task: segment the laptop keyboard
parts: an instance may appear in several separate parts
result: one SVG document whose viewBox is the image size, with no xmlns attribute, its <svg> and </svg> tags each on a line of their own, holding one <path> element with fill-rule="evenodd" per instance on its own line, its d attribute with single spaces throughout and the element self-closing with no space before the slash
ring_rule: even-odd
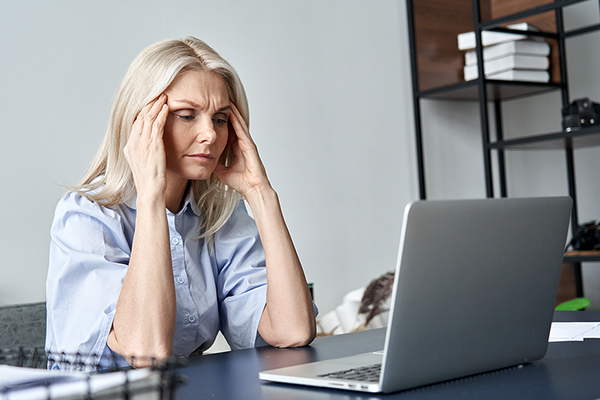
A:
<svg viewBox="0 0 600 400">
<path fill-rule="evenodd" d="M 319 377 L 348 380 L 352 380 L 370 382 L 378 382 L 381 371 L 381 363 L 378 364 L 345 370 L 319 375 L 316 375 Z"/>
</svg>

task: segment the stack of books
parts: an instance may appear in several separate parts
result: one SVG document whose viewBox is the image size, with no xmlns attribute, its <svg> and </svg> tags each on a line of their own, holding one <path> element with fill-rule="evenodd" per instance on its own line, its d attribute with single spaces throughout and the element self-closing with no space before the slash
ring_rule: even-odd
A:
<svg viewBox="0 0 600 400">
<path fill-rule="evenodd" d="M 549 44 L 539 38 L 533 38 L 524 34 L 488 31 L 483 31 L 482 36 L 484 68 L 486 79 L 538 82 L 549 82 L 550 76 L 548 71 L 550 64 L 549 60 L 550 48 Z M 475 50 L 475 32 L 466 32 L 458 35 L 458 46 L 460 50 L 466 50 L 465 57 L 464 77 L 465 81 L 476 79 L 478 75 L 477 57 Z M 511 29 L 527 31 L 537 29 L 526 23 L 507 26 Z"/>
</svg>

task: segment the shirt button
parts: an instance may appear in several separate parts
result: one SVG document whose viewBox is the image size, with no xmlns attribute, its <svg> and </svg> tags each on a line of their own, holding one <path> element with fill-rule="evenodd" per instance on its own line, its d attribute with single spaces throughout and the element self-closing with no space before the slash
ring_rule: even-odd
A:
<svg viewBox="0 0 600 400">
<path fill-rule="evenodd" d="M 181 284 L 185 283 L 185 278 L 181 276 L 178 276 L 177 278 L 177 282 Z"/>
<path fill-rule="evenodd" d="M 196 319 L 194 315 L 190 315 L 188 318 L 188 321 L 191 323 L 195 322 Z"/>
<path fill-rule="evenodd" d="M 171 242 L 173 243 L 171 244 L 177 245 L 179 243 L 179 239 L 177 238 L 172 238 Z"/>
</svg>

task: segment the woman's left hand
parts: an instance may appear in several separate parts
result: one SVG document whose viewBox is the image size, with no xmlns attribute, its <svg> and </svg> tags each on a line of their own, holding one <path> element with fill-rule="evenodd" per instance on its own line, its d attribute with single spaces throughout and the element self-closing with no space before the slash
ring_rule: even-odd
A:
<svg viewBox="0 0 600 400">
<path fill-rule="evenodd" d="M 265 189 L 271 189 L 266 173 L 265 169 L 259 156 L 257 147 L 250 135 L 247 125 L 239 111 L 235 105 L 231 103 L 232 112 L 229 119 L 233 132 L 230 132 L 232 150 L 234 157 L 231 165 L 227 167 L 219 163 L 213 173 L 225 184 L 231 187 L 245 197 L 258 193 Z"/>
<path fill-rule="evenodd" d="M 258 326 L 259 333 L 266 342 L 277 347 L 294 347 L 307 345 L 314 339 L 316 332 L 316 324 L 312 302 L 302 267 L 283 217 L 277 194 L 271 186 L 259 156 L 257 148 L 251 137 L 246 124 L 238 109 L 232 104 L 232 111 L 230 121 L 233 131 L 230 136 L 234 159 L 229 168 L 219 164 L 213 173 L 225 184 L 231 187 L 241 194 L 249 204 L 258 229 L 265 254 L 267 282 L 266 304 Z"/>
</svg>

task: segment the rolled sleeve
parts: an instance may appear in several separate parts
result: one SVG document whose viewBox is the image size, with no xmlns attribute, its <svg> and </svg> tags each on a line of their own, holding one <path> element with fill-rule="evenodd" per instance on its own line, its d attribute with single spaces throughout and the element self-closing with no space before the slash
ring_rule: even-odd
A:
<svg viewBox="0 0 600 400">
<path fill-rule="evenodd" d="M 125 236 L 123 226 L 127 221 L 115 210 L 102 207 L 74 193 L 69 193 L 59 200 L 51 230 L 50 256 L 47 283 L 47 326 L 46 349 L 53 352 L 78 353 L 84 355 L 103 355 L 106 350 L 108 336 L 115 313 L 116 305 L 127 269 L 131 250 L 130 243 Z"/>
<path fill-rule="evenodd" d="M 232 349 L 236 349 L 253 347 L 256 343 L 258 327 L 266 302 L 266 291 L 267 287 L 265 261 L 265 257 L 262 245 L 255 222 L 248 214 L 243 202 L 240 202 L 227 224 L 217 232 L 215 239 L 215 256 L 218 270 L 217 289 L 218 289 L 221 330 Z"/>
</svg>

